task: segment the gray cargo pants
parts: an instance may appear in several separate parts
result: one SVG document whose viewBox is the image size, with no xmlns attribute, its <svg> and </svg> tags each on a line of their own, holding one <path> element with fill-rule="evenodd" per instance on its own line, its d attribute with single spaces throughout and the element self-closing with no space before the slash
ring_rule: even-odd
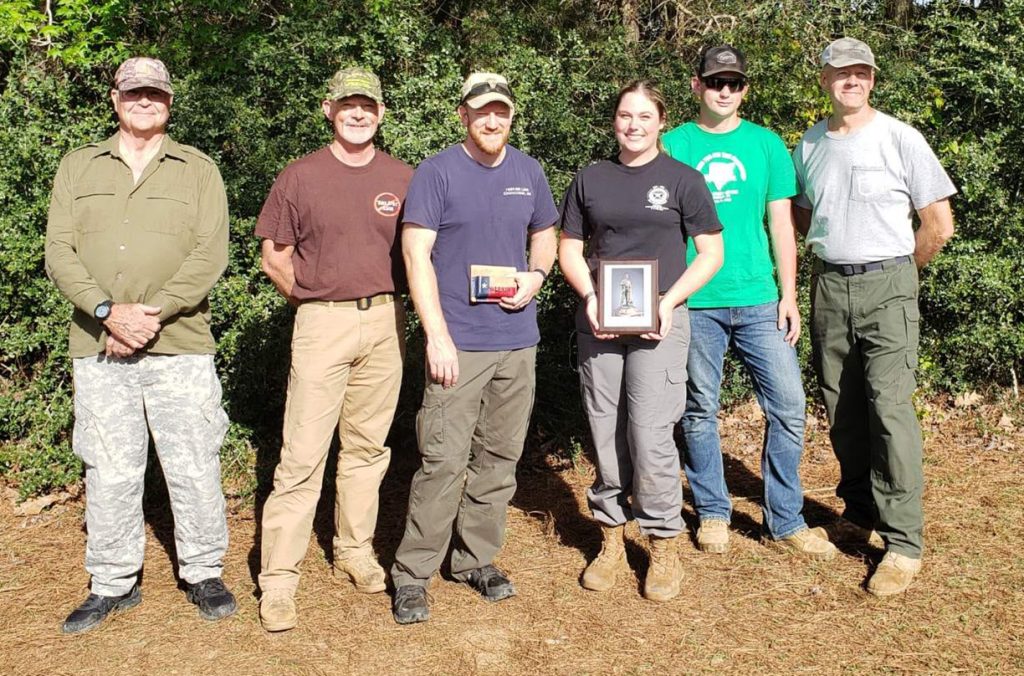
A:
<svg viewBox="0 0 1024 676">
<path fill-rule="evenodd" d="M 674 537 L 683 531 L 680 456 L 673 437 L 673 429 L 685 408 L 687 375 L 686 366 L 690 332 L 686 306 L 678 306 L 673 313 L 673 327 L 662 341 L 645 340 L 637 336 L 626 336 L 611 340 L 600 340 L 589 334 L 579 333 L 580 380 L 584 407 L 589 421 L 596 452 L 597 478 L 586 494 L 595 519 L 604 525 L 615 526 L 635 518 L 643 533 L 660 537 Z"/>
<path fill-rule="evenodd" d="M 151 431 L 167 484 L 175 525 L 175 543 L 181 579 L 191 583 L 222 575 L 222 558 L 229 544 L 221 483 L 219 452 L 229 421 L 221 405 L 221 390 L 212 355 L 146 355 L 124 359 L 101 356 L 73 359 L 75 422 L 72 447 L 86 467 L 86 569 L 92 575 L 91 592 L 109 597 L 129 593 L 142 566 L 145 540 L 142 501 L 149 437 Z"/>
<path fill-rule="evenodd" d="M 395 588 L 405 585 L 427 586 L 444 559 L 454 534 L 456 539 L 451 551 L 451 572 L 454 578 L 464 581 L 472 570 L 492 563 L 503 542 L 508 505 L 516 490 L 516 465 L 522 453 L 534 399 L 536 347 L 496 352 L 458 352 L 459 378 L 456 386 L 446 389 L 431 380 L 428 371 L 423 403 L 417 417 L 417 434 L 422 462 L 411 483 L 406 529 L 395 556 L 392 576 Z"/>
</svg>

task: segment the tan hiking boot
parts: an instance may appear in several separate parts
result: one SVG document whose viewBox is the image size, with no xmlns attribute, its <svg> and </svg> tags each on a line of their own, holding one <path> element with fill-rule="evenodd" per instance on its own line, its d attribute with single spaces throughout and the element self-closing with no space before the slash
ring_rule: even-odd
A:
<svg viewBox="0 0 1024 676">
<path fill-rule="evenodd" d="M 266 591 L 262 595 L 259 607 L 259 615 L 263 628 L 269 632 L 275 632 L 289 630 L 295 627 L 297 623 L 297 613 L 292 591 L 283 589 Z"/>
<path fill-rule="evenodd" d="M 789 536 L 778 540 L 766 539 L 767 543 L 777 549 L 798 555 L 812 560 L 823 561 L 833 560 L 837 553 L 837 549 L 829 540 L 821 538 L 810 529 L 804 528 Z"/>
<path fill-rule="evenodd" d="M 911 558 L 895 552 L 887 551 L 882 560 L 869 580 L 867 586 L 867 592 L 880 597 L 890 596 L 902 593 L 908 588 L 921 567 L 921 560 Z"/>
<path fill-rule="evenodd" d="M 884 549 L 884 542 L 876 530 L 866 528 L 841 517 L 830 523 L 810 529 L 813 534 L 834 543 L 866 544 Z"/>
<path fill-rule="evenodd" d="M 582 576 L 581 583 L 584 588 L 595 591 L 608 591 L 614 586 L 618 572 L 628 570 L 625 553 L 624 538 L 624 526 L 602 526 L 602 532 L 603 542 L 601 551 L 586 568 Z"/>
<path fill-rule="evenodd" d="M 334 560 L 334 574 L 336 578 L 347 577 L 353 584 L 358 592 L 365 593 L 377 593 L 385 591 L 386 587 L 384 571 L 373 555 L 365 555 L 350 559 Z"/>
<path fill-rule="evenodd" d="M 720 519 L 701 520 L 697 533 L 697 543 L 700 550 L 707 553 L 723 554 L 729 549 L 729 523 Z"/>
<path fill-rule="evenodd" d="M 648 600 L 665 602 L 670 600 L 679 594 L 683 572 L 682 564 L 679 558 L 677 549 L 678 537 L 660 538 L 651 535 L 649 540 L 650 558 L 650 564 L 644 585 L 643 594 Z"/>
</svg>

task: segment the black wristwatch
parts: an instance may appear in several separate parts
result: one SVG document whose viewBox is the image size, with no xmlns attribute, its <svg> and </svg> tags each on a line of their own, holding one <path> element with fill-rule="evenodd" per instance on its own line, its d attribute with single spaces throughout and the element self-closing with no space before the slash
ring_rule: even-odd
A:
<svg viewBox="0 0 1024 676">
<path fill-rule="evenodd" d="M 101 323 L 110 317 L 112 305 L 114 304 L 112 300 L 106 300 L 97 305 L 94 310 L 94 318 Z"/>
</svg>

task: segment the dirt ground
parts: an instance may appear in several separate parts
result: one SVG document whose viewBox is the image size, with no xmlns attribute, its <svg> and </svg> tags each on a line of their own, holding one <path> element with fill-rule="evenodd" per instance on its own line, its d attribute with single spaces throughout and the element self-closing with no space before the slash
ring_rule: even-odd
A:
<svg viewBox="0 0 1024 676">
<path fill-rule="evenodd" d="M 0 503 L 0 674 L 515 674 L 850 673 L 906 672 L 1024 673 L 1024 420 L 1020 406 L 944 403 L 925 405 L 927 550 L 923 571 L 906 596 L 877 600 L 862 590 L 880 550 L 848 548 L 834 562 L 808 564 L 760 544 L 760 418 L 755 405 L 736 408 L 722 420 L 728 479 L 735 501 L 732 550 L 724 556 L 701 554 L 688 540 L 682 551 L 686 574 L 682 595 L 669 604 L 645 602 L 638 594 L 648 559 L 636 528 L 630 528 L 629 561 L 636 574 L 604 595 L 583 590 L 577 580 L 584 565 L 599 549 L 599 530 L 589 519 L 584 494 L 594 471 L 586 461 L 558 465 L 531 451 L 521 464 L 519 489 L 510 512 L 506 544 L 497 562 L 513 575 L 519 596 L 490 605 L 466 587 L 441 578 L 432 584 L 432 617 L 428 623 L 405 627 L 393 623 L 386 594 L 364 595 L 330 577 L 330 512 L 320 509 L 298 596 L 299 627 L 279 635 L 265 634 L 258 623 L 255 577 L 258 568 L 257 515 L 250 503 L 230 504 L 231 543 L 224 577 L 239 598 L 239 614 L 217 623 L 204 622 L 174 583 L 172 528 L 161 500 L 147 502 L 147 541 L 142 604 L 82 636 L 61 636 L 59 622 L 87 594 L 82 503 L 74 499 L 35 516 L 17 516 L 9 493 Z M 803 471 L 807 520 L 813 525 L 831 518 L 840 509 L 832 490 L 838 475 L 822 420 L 811 417 Z M 415 465 L 414 449 L 400 448 L 384 486 L 377 549 L 383 562 L 389 566 L 402 531 L 408 482 Z M 695 525 L 687 494 L 686 521 Z"/>
</svg>

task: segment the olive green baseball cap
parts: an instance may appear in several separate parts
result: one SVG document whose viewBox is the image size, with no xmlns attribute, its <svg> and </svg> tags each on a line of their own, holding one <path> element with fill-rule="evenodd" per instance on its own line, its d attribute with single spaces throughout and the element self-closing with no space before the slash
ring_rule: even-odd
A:
<svg viewBox="0 0 1024 676">
<path fill-rule="evenodd" d="M 371 71 L 360 67 L 351 67 L 337 71 L 331 79 L 328 85 L 327 100 L 338 100 L 348 97 L 358 95 L 365 96 L 375 101 L 379 104 L 383 104 L 382 90 L 379 78 Z"/>
</svg>

